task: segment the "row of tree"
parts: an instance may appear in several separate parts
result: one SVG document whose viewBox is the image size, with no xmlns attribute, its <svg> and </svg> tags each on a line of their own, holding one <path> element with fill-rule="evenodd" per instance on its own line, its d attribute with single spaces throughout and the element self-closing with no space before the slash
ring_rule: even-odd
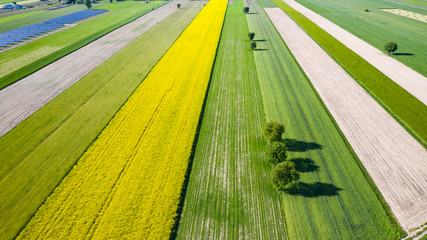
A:
<svg viewBox="0 0 427 240">
<path fill-rule="evenodd" d="M 295 167 L 295 163 L 288 160 L 287 157 L 287 151 L 286 146 L 282 141 L 281 143 L 282 137 L 285 131 L 284 125 L 278 122 L 273 121 L 266 124 L 263 129 L 263 134 L 269 144 L 267 150 L 267 158 L 273 166 L 272 173 L 272 180 L 277 189 L 281 190 L 285 188 L 289 183 L 298 181 L 300 177 L 298 172 Z"/>
</svg>

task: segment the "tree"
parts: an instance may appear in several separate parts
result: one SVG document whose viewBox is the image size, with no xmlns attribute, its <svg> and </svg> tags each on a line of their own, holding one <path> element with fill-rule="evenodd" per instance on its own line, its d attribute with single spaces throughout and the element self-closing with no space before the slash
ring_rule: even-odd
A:
<svg viewBox="0 0 427 240">
<path fill-rule="evenodd" d="M 90 0 L 84 0 L 84 3 L 89 10 L 92 6 L 92 4 Z"/>
<path fill-rule="evenodd" d="M 392 52 L 395 52 L 398 48 L 398 47 L 397 43 L 396 43 L 392 41 L 384 45 L 385 50 L 387 51 L 390 56 L 391 51 Z"/>
<path fill-rule="evenodd" d="M 284 143 L 278 142 L 274 142 L 272 145 L 267 148 L 267 157 L 270 162 L 274 165 L 276 165 L 286 160 L 287 158 L 286 150 L 286 146 Z"/>
<path fill-rule="evenodd" d="M 112 1 L 114 0 L 109 0 L 110 3 L 114 2 Z"/>
<path fill-rule="evenodd" d="M 255 35 L 255 33 L 253 32 L 249 32 L 248 35 L 249 39 L 252 40 L 254 39 Z"/>
<path fill-rule="evenodd" d="M 249 11 L 249 7 L 244 7 L 243 10 L 244 13 L 248 13 Z"/>
<path fill-rule="evenodd" d="M 177 6 L 177 8 L 180 8 L 181 6 L 182 5 L 178 3 Z"/>
<path fill-rule="evenodd" d="M 255 41 L 251 41 L 250 46 L 253 51 L 257 46 L 257 43 Z"/>
<path fill-rule="evenodd" d="M 287 161 L 280 163 L 273 168 L 272 173 L 272 180 L 277 189 L 282 190 L 286 187 L 287 184 L 298 181 L 300 177 L 299 173 L 296 171 L 295 167 L 295 163 Z"/>
<path fill-rule="evenodd" d="M 266 123 L 266 124 L 263 129 L 263 133 L 268 142 L 279 141 L 281 140 L 282 136 L 285 131 L 284 125 L 278 122 L 274 121 Z"/>
</svg>

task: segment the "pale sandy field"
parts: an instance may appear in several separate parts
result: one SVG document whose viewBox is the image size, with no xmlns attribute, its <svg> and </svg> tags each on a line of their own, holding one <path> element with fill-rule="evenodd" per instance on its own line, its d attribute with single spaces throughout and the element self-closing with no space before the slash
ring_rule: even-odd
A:
<svg viewBox="0 0 427 240">
<path fill-rule="evenodd" d="M 402 16 L 417 20 L 427 23 L 427 15 L 420 14 L 404 10 L 400 9 L 380 9 L 383 11 L 391 13 Z"/>
</svg>

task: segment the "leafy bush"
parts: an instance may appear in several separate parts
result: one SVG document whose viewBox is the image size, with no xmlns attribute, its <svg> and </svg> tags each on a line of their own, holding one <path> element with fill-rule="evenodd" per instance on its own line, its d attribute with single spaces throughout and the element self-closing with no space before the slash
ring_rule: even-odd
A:
<svg viewBox="0 0 427 240">
<path fill-rule="evenodd" d="M 272 180 L 277 189 L 281 190 L 285 188 L 287 184 L 298 181 L 300 177 L 299 173 L 296 171 L 295 167 L 295 163 L 287 161 L 280 163 L 273 168 L 272 173 Z"/>
<path fill-rule="evenodd" d="M 364 9 L 365 12 L 369 12 L 369 9 Z"/>
<path fill-rule="evenodd" d="M 253 32 L 249 32 L 248 35 L 249 39 L 252 40 L 254 39 L 255 35 L 255 33 Z"/>
<path fill-rule="evenodd" d="M 180 8 L 181 6 L 182 5 L 178 3 L 177 6 L 177 8 Z"/>
<path fill-rule="evenodd" d="M 243 10 L 244 13 L 248 13 L 249 11 L 249 7 L 244 7 Z"/>
<path fill-rule="evenodd" d="M 270 162 L 274 165 L 276 165 L 286 160 L 287 159 L 286 146 L 284 143 L 276 142 L 275 142 L 270 146 L 268 147 L 267 152 L 267 157 Z"/>
<path fill-rule="evenodd" d="M 263 129 L 263 134 L 267 140 L 268 142 L 279 141 L 281 140 L 282 136 L 285 131 L 284 125 L 278 122 L 274 121 L 266 123 L 266 124 Z"/>
<path fill-rule="evenodd" d="M 384 49 L 388 52 L 389 55 L 391 52 L 395 52 L 398 48 L 398 47 L 397 43 L 396 43 L 392 41 L 384 45 Z"/>
<path fill-rule="evenodd" d="M 250 46 L 253 51 L 257 46 L 257 43 L 255 41 L 251 41 Z"/>
</svg>

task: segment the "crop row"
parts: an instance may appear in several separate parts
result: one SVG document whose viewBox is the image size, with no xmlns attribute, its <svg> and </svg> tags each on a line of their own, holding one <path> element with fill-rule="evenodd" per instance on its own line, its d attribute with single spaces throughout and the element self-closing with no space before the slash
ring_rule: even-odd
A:
<svg viewBox="0 0 427 240">
<path fill-rule="evenodd" d="M 261 127 L 264 123 L 264 114 L 260 89 L 252 50 L 249 48 L 248 29 L 245 15 L 242 10 L 243 6 L 242 0 L 234 0 L 228 7 L 217 55 L 213 70 L 212 77 L 194 157 L 177 236 L 178 239 L 286 239 L 279 195 L 270 181 L 269 171 L 272 167 L 263 157 L 263 151 L 266 145 L 261 136 Z"/>
<path fill-rule="evenodd" d="M 154 66 L 202 8 L 203 3 L 199 2 L 185 3 L 183 10 L 176 11 L 149 30 L 46 105 L 0 139 L 0 214 L 0 239 L 12 239 L 15 235 L 29 219 L 98 135 Z"/>
<path fill-rule="evenodd" d="M 89 237 L 107 239 L 117 238 L 134 239 L 148 238 L 153 239 L 163 239 L 169 237 L 174 221 L 198 123 L 207 88 L 227 5 L 227 0 L 211 0 L 166 53 L 90 147 L 21 233 L 18 239 L 32 238 L 61 238 L 65 237 L 73 239 Z"/>
</svg>

